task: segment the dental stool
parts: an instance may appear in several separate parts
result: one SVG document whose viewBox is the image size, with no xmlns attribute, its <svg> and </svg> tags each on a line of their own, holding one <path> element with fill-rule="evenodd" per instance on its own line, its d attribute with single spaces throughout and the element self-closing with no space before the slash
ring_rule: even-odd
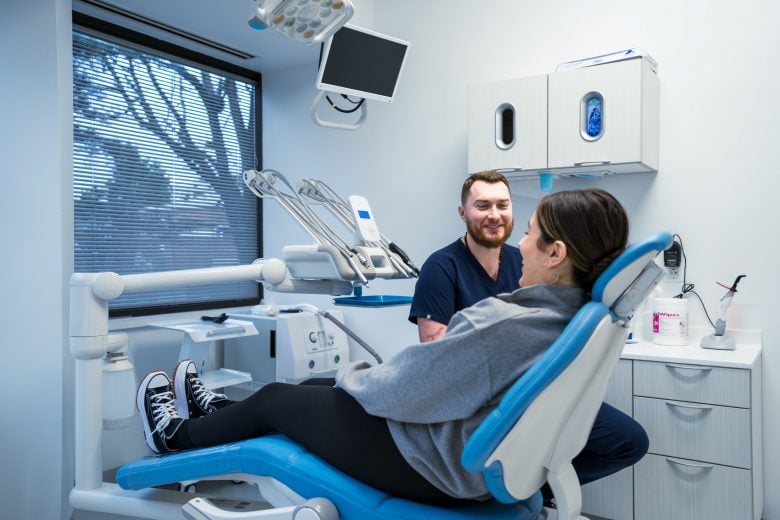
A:
<svg viewBox="0 0 780 520">
<path fill-rule="evenodd" d="M 672 244 L 672 235 L 662 231 L 628 247 L 604 272 L 594 285 L 591 299 L 578 312 L 553 344 L 509 389 L 495 410 L 485 419 L 466 444 L 460 461 L 468 471 L 481 472 L 493 499 L 485 502 L 464 501 L 463 506 L 439 507 L 396 498 L 372 488 L 336 470 L 299 445 L 278 434 L 225 445 L 141 459 L 120 467 L 116 481 L 123 489 L 140 489 L 180 482 L 211 479 L 253 481 L 269 504 L 267 509 L 248 512 L 220 510 L 219 502 L 197 496 L 181 508 L 186 518 L 197 519 L 388 520 L 392 519 L 491 520 L 523 520 L 541 517 L 543 508 L 540 487 L 547 481 L 555 495 L 557 519 L 580 519 L 581 490 L 571 461 L 585 445 L 608 384 L 611 373 L 625 342 L 628 322 L 636 308 L 657 283 L 663 273 L 652 258 Z"/>
</svg>

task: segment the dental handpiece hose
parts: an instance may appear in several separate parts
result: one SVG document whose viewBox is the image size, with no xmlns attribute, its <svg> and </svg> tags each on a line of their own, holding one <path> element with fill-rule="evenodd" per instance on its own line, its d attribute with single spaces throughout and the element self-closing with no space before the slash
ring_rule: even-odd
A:
<svg viewBox="0 0 780 520">
<path fill-rule="evenodd" d="M 364 341 L 355 333 L 339 320 L 328 312 L 313 305 L 312 304 L 300 304 L 276 306 L 264 306 L 261 313 L 271 315 L 275 315 L 281 310 L 294 310 L 307 311 L 316 315 L 320 315 L 328 319 L 343 331 L 371 355 L 375 358 L 378 364 L 381 364 L 383 361 L 379 354 Z"/>
<path fill-rule="evenodd" d="M 367 344 L 358 336 L 348 328 L 339 320 L 326 311 L 320 309 L 319 313 L 328 319 L 332 322 L 358 343 L 370 354 L 375 358 L 379 365 L 383 362 L 378 353 Z"/>
</svg>

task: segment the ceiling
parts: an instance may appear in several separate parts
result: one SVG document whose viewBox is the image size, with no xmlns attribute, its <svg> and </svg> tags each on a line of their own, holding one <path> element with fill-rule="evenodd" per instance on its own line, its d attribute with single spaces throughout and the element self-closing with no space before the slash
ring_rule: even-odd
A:
<svg viewBox="0 0 780 520">
<path fill-rule="evenodd" d="M 319 44 L 303 44 L 285 36 L 272 29 L 256 30 L 248 25 L 252 10 L 252 0 L 73 0 L 73 10 L 109 22 L 207 54 L 250 70 L 266 73 L 288 67 L 317 62 L 319 55 Z"/>
</svg>

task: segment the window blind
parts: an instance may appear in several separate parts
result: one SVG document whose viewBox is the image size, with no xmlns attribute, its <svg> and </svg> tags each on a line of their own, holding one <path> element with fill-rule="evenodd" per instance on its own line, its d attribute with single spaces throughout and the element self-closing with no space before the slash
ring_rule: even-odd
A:
<svg viewBox="0 0 780 520">
<path fill-rule="evenodd" d="M 247 264 L 260 256 L 260 203 L 242 182 L 242 171 L 255 167 L 257 82 L 169 58 L 74 29 L 73 45 L 74 205 L 75 272 L 112 272 L 124 274 Z M 110 303 L 111 315 L 144 314 L 258 302 L 260 289 L 255 281 L 125 294 Z"/>
</svg>

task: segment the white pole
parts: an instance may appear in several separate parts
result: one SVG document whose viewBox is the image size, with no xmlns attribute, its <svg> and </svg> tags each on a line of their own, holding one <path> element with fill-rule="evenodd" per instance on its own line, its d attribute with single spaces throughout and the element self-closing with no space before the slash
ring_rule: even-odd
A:
<svg viewBox="0 0 780 520">
<path fill-rule="evenodd" d="M 108 329 L 108 306 L 106 301 L 99 298 L 93 293 L 92 287 L 97 275 L 76 273 L 70 279 L 70 333 L 69 344 L 71 353 L 75 360 L 75 440 L 76 488 L 81 490 L 96 489 L 102 485 L 102 358 L 106 352 L 106 340 Z"/>
</svg>

